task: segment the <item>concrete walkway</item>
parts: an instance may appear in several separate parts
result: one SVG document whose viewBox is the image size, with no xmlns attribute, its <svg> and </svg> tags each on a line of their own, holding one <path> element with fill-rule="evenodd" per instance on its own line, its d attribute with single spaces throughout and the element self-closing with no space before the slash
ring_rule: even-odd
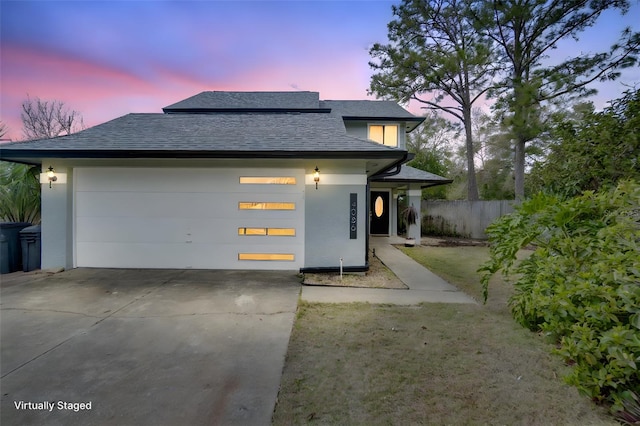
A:
<svg viewBox="0 0 640 426">
<path fill-rule="evenodd" d="M 400 280 L 408 286 L 410 290 L 386 289 L 371 289 L 317 286 L 303 286 L 301 296 L 302 300 L 321 303 L 344 303 L 359 302 L 385 304 L 412 305 L 423 303 L 477 303 L 474 299 L 464 293 L 406 255 L 391 244 L 401 243 L 405 240 L 389 237 L 370 237 L 370 247 L 375 250 L 375 254 L 387 267 L 393 271 Z"/>
</svg>

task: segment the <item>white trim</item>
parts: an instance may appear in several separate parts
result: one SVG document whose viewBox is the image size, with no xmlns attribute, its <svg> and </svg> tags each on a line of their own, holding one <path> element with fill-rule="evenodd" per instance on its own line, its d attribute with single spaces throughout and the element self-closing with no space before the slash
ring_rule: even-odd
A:
<svg viewBox="0 0 640 426">
<path fill-rule="evenodd" d="M 318 184 L 319 189 L 323 185 L 367 185 L 367 179 L 366 175 L 348 174 L 323 174 L 320 169 L 320 180 Z M 305 185 L 316 185 L 313 177 L 313 173 L 305 175 Z"/>
<path fill-rule="evenodd" d="M 76 191 L 78 178 L 75 167 L 72 176 L 72 188 L 70 196 L 71 198 L 71 212 L 68 213 L 72 215 L 71 225 L 72 251 L 72 262 L 73 268 L 77 268 L 77 245 L 76 241 L 77 225 L 77 210 Z"/>
<path fill-rule="evenodd" d="M 422 190 L 420 189 L 411 189 L 407 190 L 407 196 L 422 196 Z"/>
</svg>

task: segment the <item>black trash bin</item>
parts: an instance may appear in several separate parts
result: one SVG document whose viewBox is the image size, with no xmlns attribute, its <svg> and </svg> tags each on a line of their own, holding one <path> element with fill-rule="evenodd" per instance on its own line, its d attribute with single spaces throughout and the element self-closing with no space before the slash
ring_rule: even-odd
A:
<svg viewBox="0 0 640 426">
<path fill-rule="evenodd" d="M 0 274 L 11 273 L 22 269 L 22 255 L 20 237 L 20 231 L 32 224 L 25 222 L 0 222 L 0 250 Z"/>
<path fill-rule="evenodd" d="M 9 260 L 6 254 L 8 254 L 8 242 L 4 234 L 0 233 L 0 274 L 10 273 Z"/>
<path fill-rule="evenodd" d="M 41 227 L 40 225 L 27 227 L 20 231 L 20 236 L 22 251 L 22 259 L 23 271 L 28 272 L 41 268 Z"/>
</svg>

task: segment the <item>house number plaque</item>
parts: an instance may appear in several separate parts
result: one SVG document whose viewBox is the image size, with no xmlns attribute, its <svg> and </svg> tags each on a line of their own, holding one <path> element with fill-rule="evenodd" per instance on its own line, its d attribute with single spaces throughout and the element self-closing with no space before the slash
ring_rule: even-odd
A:
<svg viewBox="0 0 640 426">
<path fill-rule="evenodd" d="M 349 217 L 350 235 L 350 239 L 357 239 L 357 193 L 350 193 L 350 208 Z"/>
</svg>

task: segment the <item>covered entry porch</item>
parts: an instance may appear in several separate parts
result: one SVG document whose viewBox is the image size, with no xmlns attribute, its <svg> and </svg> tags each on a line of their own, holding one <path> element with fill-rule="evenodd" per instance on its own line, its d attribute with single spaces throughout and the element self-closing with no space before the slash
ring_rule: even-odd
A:
<svg viewBox="0 0 640 426">
<path fill-rule="evenodd" d="M 398 174 L 389 176 L 373 177 L 370 181 L 369 206 L 370 223 L 369 230 L 371 236 L 397 236 L 404 233 L 407 238 L 413 238 L 419 242 L 421 237 L 421 213 L 422 190 L 426 188 L 451 183 L 450 179 L 408 166 L 402 165 Z M 412 207 L 416 210 L 417 220 L 415 224 L 406 224 L 403 218 L 405 209 Z"/>
</svg>

